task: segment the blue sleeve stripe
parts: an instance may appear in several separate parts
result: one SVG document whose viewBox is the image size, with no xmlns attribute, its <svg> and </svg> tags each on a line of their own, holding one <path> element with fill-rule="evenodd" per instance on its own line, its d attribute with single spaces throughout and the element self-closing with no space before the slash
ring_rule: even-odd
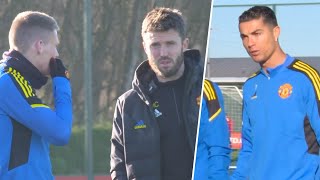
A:
<svg viewBox="0 0 320 180">
<path fill-rule="evenodd" d="M 301 61 L 298 61 L 292 66 L 298 70 L 302 71 L 305 75 L 306 74 L 311 81 L 314 87 L 318 101 L 320 101 L 320 80 L 318 72 L 313 68 L 307 64 Z"/>
</svg>

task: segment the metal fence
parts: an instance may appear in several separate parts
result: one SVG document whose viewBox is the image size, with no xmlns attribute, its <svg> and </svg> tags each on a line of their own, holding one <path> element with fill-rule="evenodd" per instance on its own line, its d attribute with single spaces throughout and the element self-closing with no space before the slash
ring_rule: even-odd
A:
<svg viewBox="0 0 320 180">
<path fill-rule="evenodd" d="M 225 86 L 221 85 L 219 86 L 222 92 L 224 100 L 224 104 L 226 115 L 226 119 L 229 126 L 230 136 L 230 142 L 232 150 L 231 156 L 231 160 L 230 171 L 234 170 L 236 167 L 237 158 L 239 150 L 240 149 L 242 144 L 241 137 L 242 114 L 242 90 L 240 89 L 236 86 Z"/>
</svg>

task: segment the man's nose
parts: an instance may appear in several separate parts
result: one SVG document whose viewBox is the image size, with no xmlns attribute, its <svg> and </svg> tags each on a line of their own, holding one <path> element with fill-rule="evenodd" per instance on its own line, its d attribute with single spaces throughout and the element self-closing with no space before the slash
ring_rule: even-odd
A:
<svg viewBox="0 0 320 180">
<path fill-rule="evenodd" d="M 168 55 L 168 47 L 164 46 L 162 46 L 160 50 L 160 56 L 163 56 L 161 57 L 166 56 Z"/>
<path fill-rule="evenodd" d="M 250 48 L 255 45 L 255 41 L 254 38 L 250 37 L 248 37 L 248 47 Z"/>
</svg>

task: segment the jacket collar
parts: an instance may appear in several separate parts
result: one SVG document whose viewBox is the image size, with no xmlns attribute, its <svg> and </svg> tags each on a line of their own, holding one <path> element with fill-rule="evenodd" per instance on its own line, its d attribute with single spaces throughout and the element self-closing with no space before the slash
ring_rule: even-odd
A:
<svg viewBox="0 0 320 180">
<path fill-rule="evenodd" d="M 7 66 L 11 67 L 19 72 L 26 80 L 30 82 L 31 86 L 36 89 L 40 89 L 43 85 L 45 85 L 48 79 L 49 78 L 45 76 L 28 60 L 19 52 L 14 50 L 9 53 L 9 57 L 12 57 L 6 62 Z"/>
<path fill-rule="evenodd" d="M 262 68 L 260 69 L 261 73 L 265 75 L 266 76 L 274 77 L 275 76 L 280 72 L 286 69 L 287 69 L 287 68 L 294 60 L 294 58 L 287 54 L 286 53 L 286 57 L 283 63 L 273 68 L 266 68 L 266 71 L 269 73 L 265 73 L 265 72 Z"/>
</svg>

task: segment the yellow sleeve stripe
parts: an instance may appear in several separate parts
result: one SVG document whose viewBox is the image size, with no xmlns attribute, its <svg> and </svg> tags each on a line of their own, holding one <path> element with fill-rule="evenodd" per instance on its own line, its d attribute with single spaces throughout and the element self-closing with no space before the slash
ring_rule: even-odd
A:
<svg viewBox="0 0 320 180">
<path fill-rule="evenodd" d="M 318 72 L 313 68 L 307 64 L 301 61 L 297 61 L 293 66 L 295 68 L 303 72 L 308 75 L 309 78 L 311 79 L 312 83 L 313 84 L 316 91 L 316 94 L 319 101 L 320 101 L 320 80 Z"/>
<path fill-rule="evenodd" d="M 208 80 L 205 80 L 204 83 L 204 92 L 207 97 L 209 101 L 212 100 L 216 99 L 216 97 L 215 93 L 211 84 Z"/>
<path fill-rule="evenodd" d="M 32 104 L 31 107 L 34 108 L 42 107 L 47 108 L 51 108 L 49 106 L 42 104 Z"/>
<path fill-rule="evenodd" d="M 219 108 L 219 110 L 210 117 L 209 120 L 210 121 L 214 120 L 214 118 L 220 114 L 221 110 L 221 108 Z"/>
<path fill-rule="evenodd" d="M 256 76 L 258 74 L 256 73 L 255 73 L 251 75 L 247 78 L 251 78 Z"/>
<path fill-rule="evenodd" d="M 20 86 L 23 91 L 24 94 L 28 99 L 29 95 L 23 83 L 22 84 L 16 72 L 14 71 L 16 70 L 14 70 L 10 67 L 8 72 L 13 75 L 13 76 Z"/>
<path fill-rule="evenodd" d="M 25 87 L 27 92 L 30 98 L 31 95 L 32 97 L 32 89 L 29 85 L 28 87 L 28 82 L 25 80 L 23 76 L 21 76 L 21 74 L 15 70 L 13 72 L 15 73 L 17 77 L 24 86 Z"/>
<path fill-rule="evenodd" d="M 23 80 L 25 86 L 30 96 L 35 96 L 33 93 L 32 88 L 28 83 L 25 79 L 24 81 L 24 79 L 21 75 L 22 78 L 20 79 Z M 20 76 L 20 73 L 19 74 Z"/>
<path fill-rule="evenodd" d="M 31 97 L 36 95 L 32 92 L 32 88 L 31 87 L 21 74 L 14 69 L 10 67 L 9 68 L 8 72 L 11 74 L 12 74 L 16 81 L 20 86 L 26 98 Z"/>
</svg>

